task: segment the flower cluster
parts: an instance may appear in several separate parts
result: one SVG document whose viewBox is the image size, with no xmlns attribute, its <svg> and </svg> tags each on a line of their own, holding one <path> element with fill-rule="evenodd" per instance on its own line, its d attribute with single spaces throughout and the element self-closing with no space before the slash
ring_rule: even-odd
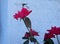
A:
<svg viewBox="0 0 60 44">
<path fill-rule="evenodd" d="M 35 36 L 39 36 L 38 32 L 36 32 L 36 31 L 32 29 L 31 25 L 31 21 L 30 20 L 27 16 L 32 12 L 32 10 L 28 10 L 28 9 L 23 7 L 20 12 L 19 10 L 17 14 L 16 12 L 14 16 L 13 16 L 17 21 L 19 17 L 21 19 L 24 21 L 24 22 L 28 30 L 28 32 L 26 32 L 23 38 L 23 39 L 27 39 L 26 40 L 23 44 L 29 44 L 29 41 L 33 42 L 35 44 L 39 44 L 35 37 Z M 50 38 L 55 38 L 55 35 L 60 35 L 60 27 L 58 27 L 54 26 L 53 28 L 52 26 L 50 30 L 46 30 L 50 33 L 45 33 L 44 37 L 45 43 L 43 44 L 54 44 L 53 40 Z M 27 4 L 23 4 L 23 6 L 25 5 Z"/>
<path fill-rule="evenodd" d="M 20 18 L 24 21 L 24 22 L 26 26 L 29 31 L 30 32 L 26 32 L 23 38 L 24 39 L 28 39 L 22 44 L 29 44 L 29 40 L 35 44 L 37 44 L 35 43 L 39 44 L 38 41 L 33 37 L 35 36 L 39 36 L 38 32 L 34 31 L 31 27 L 31 22 L 29 18 L 25 16 L 28 16 L 32 11 L 33 10 L 29 10 L 26 8 L 22 8 L 22 10 L 20 11 L 17 12 L 19 13 L 15 13 L 14 17 L 17 21 L 19 17 Z"/>
</svg>

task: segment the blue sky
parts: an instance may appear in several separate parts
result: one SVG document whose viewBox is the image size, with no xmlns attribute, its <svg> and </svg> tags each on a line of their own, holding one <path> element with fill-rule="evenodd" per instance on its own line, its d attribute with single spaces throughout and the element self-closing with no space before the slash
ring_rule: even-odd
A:
<svg viewBox="0 0 60 44">
<path fill-rule="evenodd" d="M 1 7 L 1 13 L 2 19 L 1 17 L 2 25 L 2 44 L 23 44 L 24 40 L 22 38 L 27 30 L 25 26 L 23 21 L 21 19 L 21 23 L 19 19 L 18 21 L 13 18 L 13 16 L 16 12 L 17 14 L 17 11 L 21 9 L 21 4 L 25 2 L 26 3 L 27 3 L 30 8 L 31 10 L 32 8 L 32 13 L 28 16 L 26 17 L 29 17 L 31 21 L 32 25 L 32 28 L 38 32 L 39 32 L 39 35 L 41 36 L 35 38 L 40 42 L 38 43 L 43 44 L 44 33 L 48 32 L 46 30 L 51 28 L 51 26 L 55 26 L 59 27 L 60 26 L 59 22 L 60 24 L 60 4 L 59 0 L 58 1 L 56 0 L 2 0 L 1 4 L 2 2 Z M 56 39 L 55 38 L 51 38 L 54 40 L 55 44 L 58 44 Z M 15 5 L 18 4 L 20 5 Z M 32 44 L 34 43 L 29 43 Z M 2 7 L 2 5 L 3 5 L 3 6 Z M 60 36 L 59 35 L 59 37 L 60 37 Z"/>
</svg>

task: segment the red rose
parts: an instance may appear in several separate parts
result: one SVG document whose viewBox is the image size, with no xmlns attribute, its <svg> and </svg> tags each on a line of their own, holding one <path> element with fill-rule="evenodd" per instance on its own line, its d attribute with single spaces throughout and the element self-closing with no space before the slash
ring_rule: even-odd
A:
<svg viewBox="0 0 60 44">
<path fill-rule="evenodd" d="M 28 32 L 26 32 L 25 37 L 35 36 L 39 36 L 38 32 L 34 31 L 35 30 L 30 29 L 30 33 Z"/>
<path fill-rule="evenodd" d="M 45 39 L 52 38 L 56 37 L 54 35 L 49 33 L 45 33 L 44 38 Z"/>
<path fill-rule="evenodd" d="M 52 26 L 51 30 L 46 30 L 50 32 L 49 33 L 53 34 L 58 35 L 60 34 L 60 27 L 55 27 L 57 26 L 53 27 Z"/>
<path fill-rule="evenodd" d="M 39 36 L 38 32 L 34 31 L 35 30 L 30 29 L 30 31 L 32 34 L 32 36 Z"/>
<path fill-rule="evenodd" d="M 19 13 L 15 13 L 14 17 L 17 21 L 19 17 L 20 18 L 22 19 L 28 15 L 33 11 L 31 9 L 30 11 L 25 8 L 21 8 L 23 9 L 20 11 L 17 12 Z"/>
</svg>

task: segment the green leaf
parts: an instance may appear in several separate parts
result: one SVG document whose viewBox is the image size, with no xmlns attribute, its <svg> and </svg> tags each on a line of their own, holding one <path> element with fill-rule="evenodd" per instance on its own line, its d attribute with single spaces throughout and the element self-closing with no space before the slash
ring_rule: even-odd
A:
<svg viewBox="0 0 60 44">
<path fill-rule="evenodd" d="M 30 40 L 32 42 L 37 42 L 35 43 L 39 44 L 37 40 L 33 37 L 31 37 Z"/>
<path fill-rule="evenodd" d="M 27 40 L 22 44 L 29 44 L 29 40 Z"/>
<path fill-rule="evenodd" d="M 49 38 L 50 39 L 44 40 L 44 44 L 54 44 L 53 40 Z"/>
<path fill-rule="evenodd" d="M 23 20 L 27 28 L 31 28 L 31 22 L 29 18 L 27 17 L 26 16 Z"/>
<path fill-rule="evenodd" d="M 27 37 L 22 37 L 22 39 L 30 39 Z"/>
</svg>

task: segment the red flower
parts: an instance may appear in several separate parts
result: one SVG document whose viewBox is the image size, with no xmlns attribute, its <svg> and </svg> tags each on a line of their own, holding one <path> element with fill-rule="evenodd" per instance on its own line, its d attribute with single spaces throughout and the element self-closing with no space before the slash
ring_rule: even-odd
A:
<svg viewBox="0 0 60 44">
<path fill-rule="evenodd" d="M 44 39 L 46 39 L 51 38 L 56 36 L 54 35 L 59 35 L 60 33 L 60 27 L 55 27 L 57 26 L 53 27 L 52 26 L 51 30 L 46 30 L 50 32 L 49 33 L 45 33 L 45 35 Z"/>
<path fill-rule="evenodd" d="M 39 36 L 38 32 L 34 31 L 35 30 L 30 29 L 30 32 L 32 33 L 26 32 L 25 37 L 35 36 Z"/>
<path fill-rule="evenodd" d="M 60 34 L 60 27 L 55 27 L 57 26 L 53 27 L 52 26 L 51 30 L 46 30 L 50 32 L 49 33 L 53 34 L 58 35 Z"/>
<path fill-rule="evenodd" d="M 30 29 L 30 31 L 32 34 L 32 36 L 39 36 L 38 32 L 34 31 L 35 30 Z"/>
<path fill-rule="evenodd" d="M 19 17 L 20 19 L 21 17 L 21 19 L 25 17 L 31 13 L 32 11 L 31 9 L 30 11 L 25 8 L 21 8 L 23 9 L 20 11 L 17 12 L 19 13 L 15 13 L 14 17 L 17 21 Z"/>
<path fill-rule="evenodd" d="M 49 33 L 45 33 L 44 39 L 52 38 L 56 37 L 54 35 Z"/>
</svg>

